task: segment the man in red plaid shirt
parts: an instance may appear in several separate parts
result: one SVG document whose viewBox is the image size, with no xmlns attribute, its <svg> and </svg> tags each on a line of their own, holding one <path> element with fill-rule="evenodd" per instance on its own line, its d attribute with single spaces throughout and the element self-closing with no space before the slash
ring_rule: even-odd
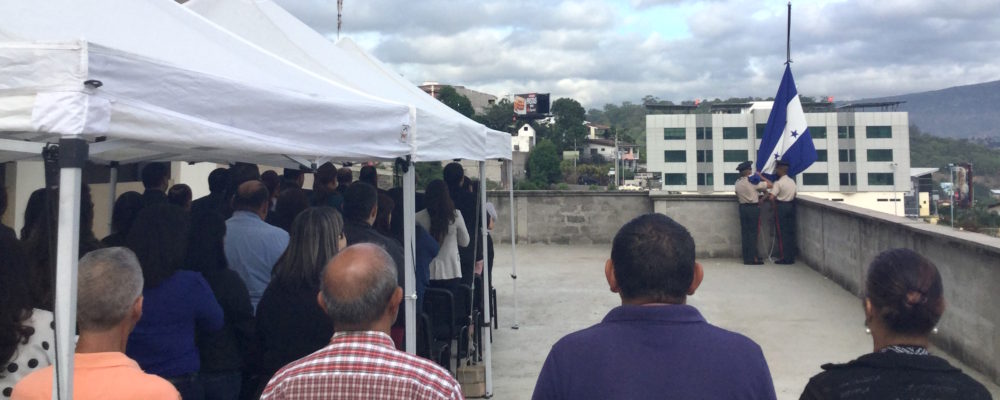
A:
<svg viewBox="0 0 1000 400">
<path fill-rule="evenodd" d="M 317 298 L 320 305 L 333 320 L 335 333 L 329 345 L 318 351 L 285 366 L 273 376 L 262 395 L 261 400 L 278 399 L 463 399 L 460 385 L 446 370 L 427 360 L 396 350 L 388 333 L 396 317 L 403 294 L 397 283 L 396 270 L 392 258 L 381 247 L 371 244 L 358 244 L 342 250 L 324 269 L 322 289 Z"/>
</svg>

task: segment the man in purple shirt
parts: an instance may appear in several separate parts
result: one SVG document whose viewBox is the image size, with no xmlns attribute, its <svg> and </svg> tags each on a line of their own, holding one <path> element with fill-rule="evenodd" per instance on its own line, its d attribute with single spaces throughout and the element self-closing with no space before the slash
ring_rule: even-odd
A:
<svg viewBox="0 0 1000 400">
<path fill-rule="evenodd" d="M 636 218 L 621 228 L 614 238 L 611 258 L 606 262 L 605 274 L 611 291 L 620 295 L 623 304 L 611 310 L 601 323 L 566 336 L 555 344 L 546 359 L 534 390 L 533 399 L 776 399 L 767 363 L 759 346 L 744 336 L 708 324 L 695 308 L 686 304 L 686 296 L 694 294 L 703 277 L 703 268 L 694 260 L 695 248 L 693 239 L 686 228 L 662 214 L 648 214 Z"/>
</svg>

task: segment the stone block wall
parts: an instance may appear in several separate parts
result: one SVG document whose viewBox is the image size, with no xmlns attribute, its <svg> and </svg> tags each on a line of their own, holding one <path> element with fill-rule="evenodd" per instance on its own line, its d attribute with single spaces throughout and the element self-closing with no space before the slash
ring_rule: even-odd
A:
<svg viewBox="0 0 1000 400">
<path fill-rule="evenodd" d="M 516 232 L 519 243 L 566 244 L 582 245 L 597 244 L 609 246 L 615 234 L 620 227 L 637 216 L 652 212 L 659 212 L 671 217 L 688 228 L 695 240 L 699 257 L 738 257 L 740 252 L 740 239 L 738 213 L 734 195 L 650 195 L 644 192 L 536 191 L 519 191 L 515 193 L 516 215 Z M 493 236 L 496 243 L 506 243 L 510 242 L 509 215 L 510 204 L 508 192 L 489 192 L 489 200 L 494 203 L 499 215 Z"/>
<path fill-rule="evenodd" d="M 601 192 L 579 191 L 516 191 L 514 201 L 517 209 L 515 226 L 518 243 L 542 244 L 607 245 L 610 250 L 610 244 L 618 228 L 637 216 L 652 212 L 651 200 L 646 192 Z M 494 243 L 510 243 L 510 204 L 508 191 L 497 191 L 488 193 L 489 199 L 497 209 L 498 217 L 493 233 Z"/>
<path fill-rule="evenodd" d="M 741 245 L 740 226 L 737 202 L 734 195 L 664 195 L 651 195 L 654 203 L 654 211 L 667 215 L 686 227 L 693 236 L 696 246 L 696 253 L 698 257 L 741 257 Z"/>
<path fill-rule="evenodd" d="M 938 326 L 940 332 L 931 338 L 941 348 L 1000 383 L 1000 306 L 1000 239 L 980 234 L 953 230 L 949 227 L 934 225 L 806 196 L 799 196 L 797 215 L 801 259 L 813 268 L 834 280 L 861 298 L 868 264 L 879 252 L 892 248 L 910 248 L 933 261 L 941 273 L 945 290 L 946 310 Z"/>
</svg>

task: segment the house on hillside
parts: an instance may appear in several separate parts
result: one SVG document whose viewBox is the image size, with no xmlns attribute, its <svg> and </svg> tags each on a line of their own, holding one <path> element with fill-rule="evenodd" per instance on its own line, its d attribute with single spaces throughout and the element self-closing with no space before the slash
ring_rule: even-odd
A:
<svg viewBox="0 0 1000 400">
<path fill-rule="evenodd" d="M 616 158 L 614 139 L 588 138 L 582 144 L 580 152 L 580 159 L 590 161 L 600 160 L 606 162 L 613 162 Z M 639 156 L 637 150 L 638 145 L 619 140 L 617 149 L 618 151 L 618 157 L 622 160 L 624 169 L 635 171 L 638 167 Z"/>
<path fill-rule="evenodd" d="M 592 161 L 596 158 L 606 162 L 612 162 L 616 159 L 615 144 L 615 136 L 611 131 L 611 127 L 595 123 L 585 122 L 584 124 L 589 130 L 588 136 L 581 145 L 580 152 L 580 158 L 583 160 Z M 623 164 L 622 168 L 627 170 L 636 171 L 638 167 L 639 158 L 637 145 L 622 140 L 619 136 L 617 157 L 622 160 Z"/>
<path fill-rule="evenodd" d="M 514 152 L 522 152 L 527 153 L 535 146 L 536 131 L 528 124 L 524 124 L 521 128 L 516 131 L 512 136 L 512 148 Z"/>
</svg>

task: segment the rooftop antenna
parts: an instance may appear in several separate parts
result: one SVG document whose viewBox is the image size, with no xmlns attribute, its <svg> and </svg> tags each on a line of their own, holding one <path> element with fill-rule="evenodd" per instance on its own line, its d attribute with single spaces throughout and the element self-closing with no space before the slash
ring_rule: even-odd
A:
<svg viewBox="0 0 1000 400">
<path fill-rule="evenodd" d="M 337 6 L 338 10 L 337 17 L 337 38 L 339 41 L 342 25 L 342 18 L 343 0 L 337 0 Z M 790 8 L 790 4 L 789 2 L 789 6 Z"/>
<path fill-rule="evenodd" d="M 786 40 L 786 65 L 792 63 L 790 56 L 790 34 L 791 14 L 792 2 L 789 0 L 787 7 L 787 17 Z"/>
</svg>

